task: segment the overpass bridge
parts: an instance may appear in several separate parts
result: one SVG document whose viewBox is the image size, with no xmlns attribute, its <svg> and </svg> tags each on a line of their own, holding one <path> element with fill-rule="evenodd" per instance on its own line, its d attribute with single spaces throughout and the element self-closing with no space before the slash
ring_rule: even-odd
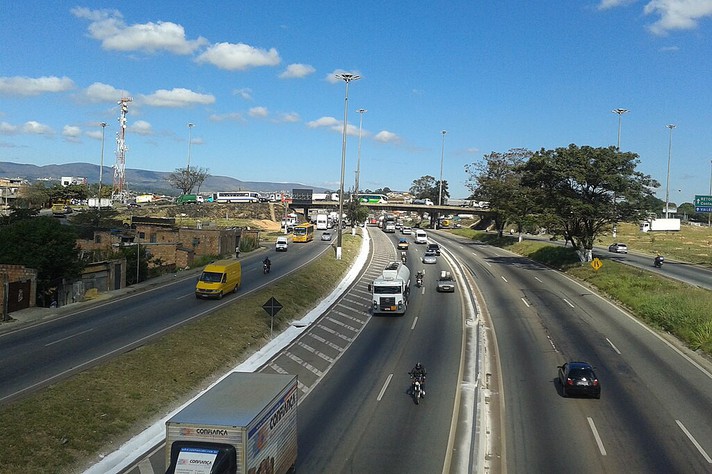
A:
<svg viewBox="0 0 712 474">
<path fill-rule="evenodd" d="M 459 214 L 475 214 L 482 218 L 490 214 L 491 210 L 482 208 L 438 205 L 410 204 L 395 202 L 381 203 L 360 203 L 360 205 L 366 207 L 375 212 L 382 211 L 388 212 L 397 211 L 415 212 L 422 213 L 426 212 L 430 214 L 442 215 Z M 325 209 L 338 211 L 339 201 L 314 201 L 309 204 L 293 204 L 289 206 L 295 209 L 302 209 L 306 215 L 310 209 Z M 344 200 L 344 208 L 348 203 Z"/>
</svg>

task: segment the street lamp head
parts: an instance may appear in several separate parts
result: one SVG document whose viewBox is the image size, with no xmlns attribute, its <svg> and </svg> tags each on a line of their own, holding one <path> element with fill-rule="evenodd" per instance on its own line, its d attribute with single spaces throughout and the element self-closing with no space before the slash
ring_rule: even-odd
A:
<svg viewBox="0 0 712 474">
<path fill-rule="evenodd" d="M 343 73 L 339 74 L 336 74 L 335 77 L 339 79 L 341 79 L 348 83 L 348 82 L 357 80 L 361 78 L 361 76 L 355 74 L 347 73 Z"/>
<path fill-rule="evenodd" d="M 442 135 L 444 135 L 448 132 L 445 130 L 443 130 L 441 131 Z"/>
<path fill-rule="evenodd" d="M 190 128 L 194 127 L 196 125 L 193 123 L 189 123 L 186 125 Z"/>
<path fill-rule="evenodd" d="M 669 124 L 665 126 L 671 130 L 677 127 L 676 126 L 675 124 Z"/>
<path fill-rule="evenodd" d="M 362 114 L 368 111 L 365 109 L 358 109 L 357 112 Z"/>
<path fill-rule="evenodd" d="M 107 126 L 107 123 L 105 122 L 100 122 L 99 125 L 103 128 Z"/>
<path fill-rule="evenodd" d="M 625 113 L 629 112 L 629 110 L 627 109 L 621 108 L 617 108 L 613 110 L 612 109 L 612 113 L 618 114 L 619 116 Z"/>
</svg>

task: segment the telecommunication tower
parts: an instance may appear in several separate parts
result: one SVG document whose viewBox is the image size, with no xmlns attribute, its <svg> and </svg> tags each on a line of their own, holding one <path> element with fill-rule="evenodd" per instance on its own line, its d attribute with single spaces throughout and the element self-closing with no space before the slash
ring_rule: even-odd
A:
<svg viewBox="0 0 712 474">
<path fill-rule="evenodd" d="M 133 99 L 129 97 L 124 97 L 117 102 L 120 106 L 120 114 L 118 121 L 120 125 L 119 130 L 116 134 L 117 149 L 116 150 L 116 161 L 114 169 L 112 200 L 125 200 L 125 154 L 128 149 L 125 142 L 126 128 L 126 116 L 128 113 L 128 105 Z"/>
</svg>

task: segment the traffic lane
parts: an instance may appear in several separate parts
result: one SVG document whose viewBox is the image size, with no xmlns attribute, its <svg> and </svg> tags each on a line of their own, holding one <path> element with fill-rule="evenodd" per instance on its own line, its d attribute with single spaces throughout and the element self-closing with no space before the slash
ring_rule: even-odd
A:
<svg viewBox="0 0 712 474">
<path fill-rule="evenodd" d="M 635 370 L 629 369 L 622 377 L 609 369 L 622 364 L 622 360 L 607 341 L 605 330 L 597 327 L 598 322 L 605 313 L 607 303 L 581 292 L 581 288 L 554 272 L 545 269 L 541 271 L 529 270 L 532 275 L 521 280 L 511 271 L 503 281 L 507 280 L 516 288 L 527 288 L 522 299 L 527 307 L 536 309 L 537 318 L 532 318 L 534 326 L 538 321 L 547 331 L 552 344 L 562 355 L 562 361 L 568 359 L 579 359 L 588 360 L 598 367 L 598 375 L 603 385 L 602 403 L 587 407 L 594 415 L 579 418 L 580 430 L 598 422 L 597 448 L 605 458 L 605 466 L 620 469 L 624 467 L 654 472 L 663 472 L 694 467 L 694 460 L 689 460 L 695 453 L 691 451 L 692 445 L 688 443 L 686 451 L 679 436 L 668 441 L 673 419 L 659 417 L 669 409 L 667 405 L 656 400 L 654 388 L 643 383 L 644 377 L 635 378 Z M 557 280 L 551 287 L 539 289 L 549 274 Z M 635 426 L 647 428 L 630 432 L 625 429 Z M 574 421 L 576 413 L 568 413 L 564 418 Z M 607 441 L 610 447 L 604 451 Z M 508 268 L 522 268 L 517 265 Z"/>
<path fill-rule="evenodd" d="M 101 361 L 136 347 L 191 320 L 205 315 L 233 302 L 243 294 L 269 284 L 328 250 L 328 246 L 308 244 L 286 256 L 278 256 L 275 274 L 263 275 L 261 265 L 262 255 L 254 255 L 244 259 L 243 286 L 238 295 L 225 298 L 220 302 L 195 299 L 194 294 L 196 276 L 177 280 L 166 285 L 139 292 L 53 320 L 1 335 L 3 343 L 0 347 L 0 355 L 6 363 L 0 366 L 0 378 L 3 382 L 0 392 L 0 402 L 6 401 L 89 367 Z"/>
<path fill-rule="evenodd" d="M 318 387 L 300 406 L 300 451 L 298 469 L 308 472 L 431 472 L 442 471 L 457 383 L 462 335 L 462 321 L 459 300 L 455 295 L 440 295 L 433 293 L 426 295 L 413 295 L 405 316 L 374 316 L 349 349 L 320 383 Z M 407 391 L 410 385 L 408 373 L 417 361 L 422 362 L 428 371 L 426 399 L 416 406 Z M 324 421 L 325 412 L 331 415 L 327 425 Z"/>
</svg>

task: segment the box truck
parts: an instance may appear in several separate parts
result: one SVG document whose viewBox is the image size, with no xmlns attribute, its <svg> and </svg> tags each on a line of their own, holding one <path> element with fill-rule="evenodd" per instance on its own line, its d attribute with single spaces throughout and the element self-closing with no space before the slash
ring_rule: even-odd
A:
<svg viewBox="0 0 712 474">
<path fill-rule="evenodd" d="M 659 218 L 643 221 L 640 225 L 640 231 L 644 232 L 653 231 L 680 231 L 680 219 L 676 218 Z"/>
<path fill-rule="evenodd" d="M 173 416 L 166 423 L 166 474 L 209 473 L 248 474 L 267 473 L 282 474 L 294 469 L 297 457 L 297 416 L 298 394 L 297 377 L 293 375 L 234 372 Z"/>
<path fill-rule="evenodd" d="M 226 293 L 238 291 L 241 285 L 241 262 L 237 260 L 220 260 L 206 265 L 198 279 L 195 290 L 196 298 L 214 298 L 221 299 Z"/>
<path fill-rule="evenodd" d="M 410 271 L 407 266 L 400 262 L 390 262 L 384 269 L 381 275 L 372 282 L 369 286 L 369 290 L 372 295 L 372 310 L 374 314 L 379 313 L 383 313 L 404 314 L 407 308 L 410 285 Z"/>
</svg>

